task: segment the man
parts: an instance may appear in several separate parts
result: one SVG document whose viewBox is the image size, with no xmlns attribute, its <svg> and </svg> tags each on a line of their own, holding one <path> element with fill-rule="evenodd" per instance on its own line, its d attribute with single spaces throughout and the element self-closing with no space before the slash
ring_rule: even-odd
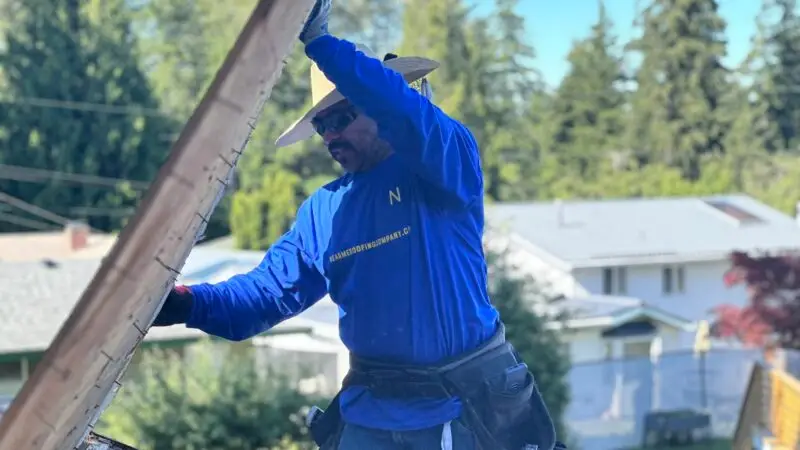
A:
<svg viewBox="0 0 800 450">
<path fill-rule="evenodd" d="M 303 311 L 328 294 L 344 313 L 340 320 L 341 339 L 352 353 L 351 373 L 339 395 L 311 430 L 322 448 L 355 449 L 499 449 L 510 424 L 537 430 L 535 437 L 521 437 L 507 450 L 518 450 L 524 442 L 548 449 L 553 447 L 552 423 L 528 371 L 504 339 L 502 324 L 488 297 L 486 263 L 482 248 L 483 218 L 483 181 L 477 145 L 469 130 L 433 105 L 425 77 L 439 65 L 429 59 L 395 57 L 382 61 L 369 55 L 368 50 L 327 34 L 331 0 L 318 0 L 299 37 L 312 61 L 312 94 L 315 105 L 277 140 L 282 147 L 319 134 L 334 159 L 340 164 L 346 174 L 315 192 L 299 207 L 295 223 L 267 252 L 259 267 L 220 283 L 176 287 L 168 297 L 154 325 L 161 326 L 181 323 L 230 340 L 245 340 Z M 498 396 L 489 398 L 481 386 L 495 387 Z M 503 398 L 508 405 L 489 405 L 485 400 Z M 465 402 L 468 392 L 476 404 Z M 408 83 L 419 83 L 419 91 Z"/>
</svg>

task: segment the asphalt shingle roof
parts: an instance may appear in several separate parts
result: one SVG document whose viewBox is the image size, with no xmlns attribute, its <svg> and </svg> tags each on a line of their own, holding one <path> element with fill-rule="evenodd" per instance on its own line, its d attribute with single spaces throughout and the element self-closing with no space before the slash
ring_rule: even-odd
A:
<svg viewBox="0 0 800 450">
<path fill-rule="evenodd" d="M 564 299 L 556 304 L 558 311 L 565 312 L 570 320 L 585 319 L 610 318 L 618 317 L 635 310 L 646 310 L 660 314 L 662 316 L 668 317 L 678 322 L 690 323 L 688 319 L 672 312 L 648 303 L 638 298 L 618 296 L 602 295 L 591 295 L 585 297 Z"/>
<path fill-rule="evenodd" d="M 99 259 L 63 260 L 53 263 L 37 262 L 0 262 L 0 354 L 41 351 L 46 349 L 59 330 L 101 264 Z M 167 327 L 150 330 L 145 340 L 159 340 L 188 338 L 202 336 L 201 332 L 183 327 Z"/>
<path fill-rule="evenodd" d="M 800 224 L 792 217 L 744 195 L 732 195 L 700 198 L 672 198 L 553 202 L 543 203 L 499 203 L 486 206 L 487 224 L 501 231 L 509 231 L 531 244 L 543 255 L 571 267 L 584 267 L 654 261 L 714 260 L 724 258 L 732 251 L 776 251 L 800 248 Z M 706 200 L 726 203 L 732 215 L 709 205 Z M 737 220 L 743 216 L 754 215 L 758 220 Z"/>
<path fill-rule="evenodd" d="M 60 260 L 18 262 L 0 261 L 0 354 L 43 351 L 48 347 L 99 268 L 101 259 L 64 259 Z M 212 249 L 194 248 L 184 266 L 179 281 L 188 283 L 221 281 L 238 273 L 244 273 L 257 266 L 263 257 L 264 252 L 248 252 Z M 327 297 L 299 315 L 308 323 L 324 325 L 336 325 L 338 321 L 338 307 Z M 151 328 L 146 336 L 145 341 L 179 339 L 201 337 L 206 334 L 177 324 L 176 326 Z M 282 329 L 291 329 L 294 325 L 291 319 L 277 326 Z"/>
</svg>

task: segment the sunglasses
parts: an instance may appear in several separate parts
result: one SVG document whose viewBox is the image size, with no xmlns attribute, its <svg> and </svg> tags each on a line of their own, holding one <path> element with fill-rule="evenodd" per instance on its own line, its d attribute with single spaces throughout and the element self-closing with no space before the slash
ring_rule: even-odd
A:
<svg viewBox="0 0 800 450">
<path fill-rule="evenodd" d="M 328 113 L 321 117 L 317 116 L 312 119 L 311 123 L 316 132 L 321 136 L 328 132 L 339 133 L 345 129 L 357 118 L 359 113 L 354 106 L 349 105 L 344 107 L 338 108 Z"/>
</svg>

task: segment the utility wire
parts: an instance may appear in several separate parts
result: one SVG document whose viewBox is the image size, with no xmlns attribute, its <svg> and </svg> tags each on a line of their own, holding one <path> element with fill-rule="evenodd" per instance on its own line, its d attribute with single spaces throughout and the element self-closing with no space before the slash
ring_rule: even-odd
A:
<svg viewBox="0 0 800 450">
<path fill-rule="evenodd" d="M 87 102 L 60 100 L 44 98 L 24 97 L 0 97 L 0 103 L 55 109 L 77 110 L 89 112 L 95 112 L 109 114 L 138 115 L 143 115 L 157 117 L 171 117 L 164 112 L 157 109 L 147 108 L 139 106 L 121 105 L 117 105 Z"/>
<path fill-rule="evenodd" d="M 128 184 L 133 188 L 137 190 L 145 190 L 149 187 L 150 183 L 141 181 L 72 173 L 12 165 L 0 164 L 0 179 L 20 181 L 65 181 L 80 184 L 112 187 L 116 187 L 122 184 Z"/>
<path fill-rule="evenodd" d="M 0 97 L 0 104 L 10 104 L 43 108 L 48 109 L 59 109 L 101 113 L 106 114 L 137 115 L 144 115 L 154 117 L 174 117 L 166 112 L 156 109 L 127 105 L 117 105 L 98 103 L 29 97 Z M 800 86 L 785 86 L 770 91 L 776 94 L 800 94 Z M 596 94 L 601 94 L 605 91 L 583 92 L 578 94 L 572 93 L 571 98 L 593 98 Z M 553 96 L 559 85 L 550 87 L 543 92 Z M 636 90 L 628 91 L 623 89 L 622 93 L 632 93 Z M 752 86 L 743 85 L 742 88 L 752 89 Z"/>
<path fill-rule="evenodd" d="M 67 210 L 71 213 L 69 214 L 84 216 L 113 217 L 127 217 L 135 214 L 136 210 L 133 208 L 103 208 L 84 206 L 72 207 Z"/>
<path fill-rule="evenodd" d="M 59 227 L 47 223 L 30 219 L 15 216 L 11 214 L 0 212 L 0 222 L 4 222 L 28 228 L 33 229 L 47 231 L 56 229 Z"/>
<path fill-rule="evenodd" d="M 61 216 L 12 196 L 4 192 L 0 192 L 0 203 L 4 203 L 18 208 L 40 218 L 65 226 L 74 221 Z M 93 232 L 97 232 L 99 230 L 90 230 Z"/>
<path fill-rule="evenodd" d="M 73 206 L 61 208 L 52 208 L 48 210 L 52 213 L 62 215 L 76 216 L 89 217 L 87 216 L 104 217 L 129 217 L 136 213 L 136 209 L 132 207 L 106 208 L 102 207 L 84 206 Z M 5 213 L 7 214 L 16 210 L 11 205 L 0 203 L 0 214 Z"/>
</svg>

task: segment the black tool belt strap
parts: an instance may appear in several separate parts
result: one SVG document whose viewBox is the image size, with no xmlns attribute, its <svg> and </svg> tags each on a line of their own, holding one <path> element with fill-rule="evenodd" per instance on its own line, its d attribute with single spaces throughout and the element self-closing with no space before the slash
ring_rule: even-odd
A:
<svg viewBox="0 0 800 450">
<path fill-rule="evenodd" d="M 499 323 L 495 335 L 476 350 L 456 357 L 441 364 L 431 367 L 411 365 L 398 365 L 358 357 L 351 354 L 350 361 L 350 371 L 344 381 L 343 387 L 356 386 L 366 386 L 373 395 L 380 397 L 407 398 L 416 397 L 447 398 L 466 395 L 479 388 L 489 374 L 497 374 L 517 363 L 518 358 L 510 344 L 505 341 L 505 330 L 503 324 Z"/>
</svg>

